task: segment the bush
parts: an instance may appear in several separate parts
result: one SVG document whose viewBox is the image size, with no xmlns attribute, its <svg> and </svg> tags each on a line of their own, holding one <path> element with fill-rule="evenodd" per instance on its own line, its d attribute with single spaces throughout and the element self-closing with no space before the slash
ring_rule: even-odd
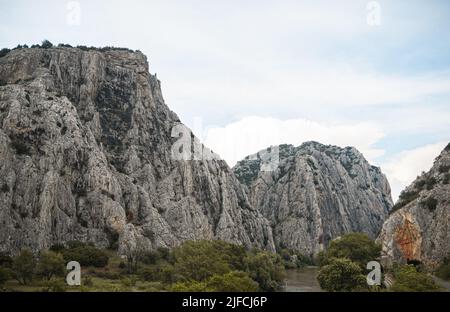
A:
<svg viewBox="0 0 450 312">
<path fill-rule="evenodd" d="M 0 57 L 2 57 L 8 54 L 11 50 L 7 48 L 4 48 L 0 50 Z"/>
<path fill-rule="evenodd" d="M 139 277 L 145 281 L 158 281 L 166 283 L 171 283 L 177 280 L 182 279 L 186 279 L 176 273 L 174 267 L 169 264 L 165 264 L 161 265 L 156 265 L 149 267 L 143 269 L 138 272 Z"/>
<path fill-rule="evenodd" d="M 85 244 L 81 242 L 68 242 L 69 248 L 61 251 L 66 262 L 72 261 L 76 261 L 80 263 L 80 265 L 85 266 L 104 267 L 108 264 L 109 258 L 106 252 L 93 246 L 90 244 Z"/>
<path fill-rule="evenodd" d="M 268 253 L 269 252 L 258 251 L 246 257 L 245 261 L 246 263 L 247 271 L 249 275 L 254 281 L 258 282 L 259 286 L 262 291 L 275 291 L 280 289 L 283 281 L 285 277 L 285 273 L 282 259 L 279 255 Z"/>
<path fill-rule="evenodd" d="M 426 208 L 430 211 L 434 211 L 437 208 L 438 202 L 436 199 L 431 196 L 429 198 L 428 196 L 425 200 L 421 201 L 421 205 Z"/>
<path fill-rule="evenodd" d="M 30 155 L 30 149 L 22 139 L 18 138 L 14 138 L 11 143 L 12 146 L 16 151 L 18 155 Z"/>
<path fill-rule="evenodd" d="M 7 268 L 0 267 L 0 286 L 2 287 L 9 279 L 13 278 L 13 276 L 11 270 Z"/>
<path fill-rule="evenodd" d="M 436 277 L 437 276 L 445 280 L 450 280 L 450 264 L 442 264 L 438 269 L 436 273 Z"/>
<path fill-rule="evenodd" d="M 405 206 L 409 203 L 418 198 L 419 196 L 419 192 L 417 191 L 405 191 L 405 190 L 401 192 L 399 198 L 397 202 L 393 207 L 391 211 L 391 213 L 392 213 Z"/>
<path fill-rule="evenodd" d="M 0 267 L 2 267 L 11 268 L 12 266 L 13 260 L 8 254 L 1 252 L 0 253 Z"/>
<path fill-rule="evenodd" d="M 48 49 L 48 48 L 52 48 L 53 46 L 53 44 L 48 40 L 43 40 L 41 44 L 41 48 Z"/>
<path fill-rule="evenodd" d="M 358 264 L 362 270 L 365 270 L 368 262 L 378 259 L 380 256 L 381 250 L 381 246 L 377 244 L 365 234 L 361 233 L 351 233 L 341 236 L 343 237 L 331 241 L 325 256 L 325 259 L 322 260 L 323 264 L 326 264 L 328 258 L 346 258 Z"/>
<path fill-rule="evenodd" d="M 36 263 L 35 259 L 33 255 L 30 250 L 24 249 L 26 250 L 22 250 L 20 254 L 14 258 L 13 263 L 13 270 L 16 276 L 16 278 L 20 283 L 25 285 L 32 281 L 33 275 L 35 271 Z"/>
<path fill-rule="evenodd" d="M 215 274 L 223 274 L 231 271 L 231 267 L 227 259 L 227 255 L 219 252 L 218 248 L 220 244 L 225 244 L 227 243 L 216 241 L 209 241 L 203 240 L 201 241 L 189 241 L 185 242 L 180 246 L 174 249 L 175 264 L 174 267 L 176 272 L 183 276 L 187 280 L 203 281 L 204 280 Z"/>
<path fill-rule="evenodd" d="M 258 291 L 259 287 L 258 283 L 253 280 L 249 277 L 247 273 L 243 272 L 236 271 L 232 271 L 222 275 L 214 275 L 208 279 L 207 283 L 207 287 L 214 291 L 221 292 L 253 292 Z"/>
<path fill-rule="evenodd" d="M 432 292 L 441 290 L 431 277 L 424 273 L 418 272 L 414 266 L 410 265 L 405 265 L 398 268 L 394 273 L 395 282 L 389 290 L 396 292 Z"/>
<path fill-rule="evenodd" d="M 324 266 L 319 270 L 317 278 L 322 289 L 332 292 L 341 291 L 352 291 L 367 288 L 366 277 L 362 273 L 362 271 L 358 263 L 352 262 L 351 260 L 343 258 L 332 258 L 328 260 L 328 264 Z"/>
<path fill-rule="evenodd" d="M 445 185 L 449 184 L 450 180 L 450 173 L 446 173 L 443 178 L 443 184 L 445 184 Z"/>
<path fill-rule="evenodd" d="M 83 286 L 92 287 L 94 284 L 91 277 L 89 276 L 87 276 L 82 279 L 82 284 Z"/>
<path fill-rule="evenodd" d="M 37 273 L 41 276 L 49 280 L 54 276 L 59 276 L 64 274 L 65 268 L 65 262 L 63 257 L 61 254 L 50 251 L 45 251 L 41 254 L 37 268 Z"/>
</svg>

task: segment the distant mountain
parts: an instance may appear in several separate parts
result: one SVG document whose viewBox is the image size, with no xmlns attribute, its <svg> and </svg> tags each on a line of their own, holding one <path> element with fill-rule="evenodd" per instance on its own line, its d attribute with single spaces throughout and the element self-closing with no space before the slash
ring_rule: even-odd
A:
<svg viewBox="0 0 450 312">
<path fill-rule="evenodd" d="M 246 185 L 250 204 L 260 211 L 271 223 L 275 242 L 278 247 L 300 250 L 307 255 L 313 256 L 326 247 L 331 240 L 343 234 L 351 232 L 364 232 L 374 239 L 378 235 L 392 205 L 390 186 L 387 180 L 378 167 L 371 166 L 355 148 L 347 147 L 326 146 L 315 142 L 307 142 L 298 147 L 290 145 L 281 145 L 277 147 L 279 154 L 279 164 L 275 171 L 261 171 L 261 166 L 266 165 L 268 151 L 264 150 L 239 162 L 233 169 L 239 180 Z"/>
<path fill-rule="evenodd" d="M 384 224 L 379 239 L 383 246 L 383 256 L 389 265 L 392 261 L 401 262 L 420 262 L 427 266 L 432 268 L 438 265 L 444 258 L 450 254 L 450 143 L 436 159 L 430 171 L 421 175 L 409 186 L 403 191 L 391 214 Z"/>
<path fill-rule="evenodd" d="M 97 246 L 118 248 L 120 253 L 135 248 L 153 249 L 160 246 L 173 247 L 186 240 L 205 239 L 219 239 L 252 247 L 274 250 L 271 228 L 267 220 L 249 204 L 243 188 L 225 162 L 214 158 L 206 160 L 178 160 L 172 157 L 172 148 L 179 138 L 175 127 L 183 127 L 178 117 L 164 104 L 159 79 L 150 74 L 146 57 L 142 53 L 124 49 L 107 48 L 101 49 L 65 46 L 56 48 L 24 48 L 5 53 L 0 58 L 0 250 L 16 252 L 25 246 L 35 251 L 73 240 L 94 242 Z M 194 143 L 198 140 L 190 133 L 184 135 Z M 191 151 L 190 145 L 181 152 Z"/>
</svg>

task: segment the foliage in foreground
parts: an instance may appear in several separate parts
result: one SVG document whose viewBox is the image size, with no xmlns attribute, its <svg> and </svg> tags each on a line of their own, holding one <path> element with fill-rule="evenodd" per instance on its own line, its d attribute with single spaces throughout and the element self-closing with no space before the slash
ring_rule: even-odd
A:
<svg viewBox="0 0 450 312">
<path fill-rule="evenodd" d="M 322 289 L 333 292 L 338 291 L 353 291 L 366 288 L 367 287 L 365 275 L 362 274 L 362 271 L 358 264 L 346 258 L 331 258 L 326 265 L 321 268 L 318 274 L 317 278 Z"/>
<path fill-rule="evenodd" d="M 440 291 L 441 289 L 434 281 L 432 277 L 423 272 L 419 272 L 413 265 L 405 265 L 398 268 L 394 271 L 395 282 L 389 290 L 395 292 L 431 292 Z"/>
<path fill-rule="evenodd" d="M 366 266 L 368 262 L 376 260 L 380 257 L 381 247 L 372 240 L 366 234 L 358 233 L 350 233 L 332 241 L 326 253 L 321 253 L 319 256 L 320 269 L 317 278 L 322 289 L 329 291 L 365 291 L 374 290 L 376 287 L 368 287 L 366 280 Z"/>
<path fill-rule="evenodd" d="M 142 252 L 137 259 L 137 270 L 130 272 L 123 259 L 117 255 L 113 255 L 114 251 L 101 250 L 89 244 L 77 242 L 70 242 L 66 246 L 58 245 L 52 246 L 50 251 L 42 251 L 35 255 L 27 250 L 22 251 L 19 255 L 12 259 L 5 255 L 0 256 L 0 284 L 11 290 L 56 292 L 69 290 L 82 291 L 225 291 L 229 292 L 260 291 L 274 291 L 280 289 L 284 278 L 284 271 L 283 260 L 278 255 L 259 250 L 247 250 L 243 247 L 220 241 L 204 241 L 189 241 L 171 250 L 162 248 L 149 252 Z M 65 285 L 65 264 L 72 260 L 79 261 L 82 266 L 81 286 L 73 288 Z M 14 282 L 13 278 L 21 283 Z"/>
</svg>

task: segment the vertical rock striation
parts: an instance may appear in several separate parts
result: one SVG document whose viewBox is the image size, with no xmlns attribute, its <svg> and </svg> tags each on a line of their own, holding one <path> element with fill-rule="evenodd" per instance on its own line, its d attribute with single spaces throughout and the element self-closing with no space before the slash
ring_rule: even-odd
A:
<svg viewBox="0 0 450 312">
<path fill-rule="evenodd" d="M 419 261 L 429 268 L 435 268 L 450 252 L 450 143 L 436 159 L 433 166 L 429 172 L 424 173 L 402 192 L 398 201 L 394 207 L 392 212 L 385 222 L 378 240 L 382 245 L 382 255 L 388 266 L 393 261 L 402 263 Z"/>
<path fill-rule="evenodd" d="M 177 138 L 172 136 L 173 127 L 180 124 L 180 119 L 165 105 L 157 77 L 150 74 L 146 58 L 141 52 L 113 49 L 83 51 L 76 48 L 33 49 L 16 49 L 0 59 L 0 249 L 15 252 L 25 247 L 36 250 L 72 240 L 89 241 L 104 247 L 118 247 L 120 252 L 140 246 L 150 249 L 162 246 L 172 247 L 185 240 L 202 239 L 221 239 L 251 247 L 259 247 L 274 250 L 271 229 L 266 219 L 248 203 L 247 196 L 239 182 L 224 161 L 214 159 L 181 161 L 172 158 L 171 149 Z"/>
<path fill-rule="evenodd" d="M 357 150 L 349 147 L 341 148 L 334 146 L 327 146 L 314 142 L 307 142 L 298 147 L 283 145 L 279 145 L 279 164 L 276 170 L 265 172 L 260 170 L 265 152 L 250 156 L 238 163 L 233 169 L 239 180 L 247 186 L 250 203 L 254 206 L 270 221 L 273 228 L 275 242 L 279 247 L 299 250 L 310 256 L 314 256 L 328 245 L 329 241 L 343 234 L 351 232 L 364 232 L 374 239 L 378 234 L 392 204 L 390 188 L 386 178 L 377 167 L 371 166 Z"/>
</svg>

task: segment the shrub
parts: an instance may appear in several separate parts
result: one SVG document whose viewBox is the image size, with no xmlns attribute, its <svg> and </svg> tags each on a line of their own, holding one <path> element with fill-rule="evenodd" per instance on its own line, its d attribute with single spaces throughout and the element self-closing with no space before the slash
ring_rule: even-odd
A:
<svg viewBox="0 0 450 312">
<path fill-rule="evenodd" d="M 202 241 L 189 241 L 185 242 L 180 246 L 174 249 L 175 264 L 174 267 L 176 272 L 183 276 L 187 280 L 192 280 L 201 281 L 206 279 L 215 274 L 223 274 L 231 271 L 231 267 L 226 258 L 228 258 L 226 254 L 218 253 L 218 245 L 227 243 L 215 241 L 208 241 L 204 240 Z"/>
<path fill-rule="evenodd" d="M 35 271 L 36 263 L 35 259 L 33 255 L 30 250 L 24 249 L 26 250 L 22 250 L 20 254 L 14 258 L 13 263 L 13 270 L 16 276 L 16 279 L 22 284 L 27 284 L 32 281 L 33 275 Z"/>
<path fill-rule="evenodd" d="M 322 289 L 332 292 L 341 291 L 351 291 L 366 288 L 366 280 L 359 265 L 351 260 L 343 258 L 333 258 L 328 260 L 328 264 L 324 266 L 319 270 L 317 278 Z"/>
<path fill-rule="evenodd" d="M 409 203 L 418 198 L 419 196 L 419 192 L 414 190 L 412 191 L 405 191 L 405 190 L 401 192 L 399 198 L 397 202 L 393 207 L 391 211 L 391 213 L 392 213 L 405 206 Z"/>
<path fill-rule="evenodd" d="M 264 291 L 275 291 L 280 289 L 283 281 L 285 277 L 285 273 L 282 259 L 279 255 L 273 254 L 266 252 L 262 251 L 258 251 L 246 257 L 245 261 L 246 263 L 247 271 L 249 275 L 254 281 L 258 282 L 260 289 Z"/>
<path fill-rule="evenodd" d="M 11 50 L 7 48 L 4 48 L 0 50 L 0 57 L 2 57 L 8 54 Z"/>
<path fill-rule="evenodd" d="M 139 274 L 140 278 L 146 281 L 158 281 L 166 283 L 171 283 L 181 279 L 187 279 L 177 273 L 172 265 L 168 264 L 163 264 L 161 265 L 156 265 L 149 267 L 147 267 L 139 271 L 138 276 Z"/>
<path fill-rule="evenodd" d="M 346 258 L 356 263 L 360 266 L 362 270 L 365 270 L 367 263 L 371 261 L 375 260 L 380 257 L 381 250 L 381 246 L 377 244 L 372 240 L 365 234 L 361 233 L 352 233 L 341 236 L 343 237 L 331 241 L 326 254 L 325 258 Z M 326 264 L 327 259 L 324 259 L 324 263 Z"/>
<path fill-rule="evenodd" d="M 426 188 L 427 190 L 431 190 L 437 182 L 435 178 L 434 177 L 430 177 L 430 178 L 426 180 Z"/>
<path fill-rule="evenodd" d="M 439 173 L 446 173 L 450 171 L 450 165 L 443 165 L 439 166 Z"/>
<path fill-rule="evenodd" d="M 7 183 L 4 183 L 1 188 L 0 191 L 4 193 L 8 193 L 10 191 L 9 187 Z"/>
<path fill-rule="evenodd" d="M 443 178 L 443 184 L 447 184 L 445 185 L 449 184 L 450 180 L 450 173 L 446 173 Z"/>
<path fill-rule="evenodd" d="M 11 143 L 12 146 L 16 151 L 18 155 L 30 155 L 30 149 L 22 139 L 18 138 L 14 138 Z"/>
<path fill-rule="evenodd" d="M 82 282 L 82 284 L 83 286 L 92 287 L 94 284 L 91 277 L 89 276 L 85 276 L 87 277 L 83 277 Z"/>
<path fill-rule="evenodd" d="M 5 283 L 6 282 L 13 277 L 11 273 L 11 270 L 7 268 L 0 267 L 0 286 L 3 286 Z"/>
<path fill-rule="evenodd" d="M 3 252 L 0 252 L 0 267 L 12 268 L 13 259 L 7 254 Z"/>
<path fill-rule="evenodd" d="M 425 200 L 421 201 L 421 205 L 426 208 L 430 211 L 434 211 L 437 208 L 438 202 L 434 197 L 430 196 L 431 197 L 427 197 Z"/>
<path fill-rule="evenodd" d="M 41 48 L 48 49 L 48 48 L 52 48 L 53 46 L 53 44 L 48 40 L 43 40 L 41 44 Z"/>
<path fill-rule="evenodd" d="M 424 273 L 418 272 L 416 268 L 412 265 L 405 265 L 398 268 L 394 273 L 395 282 L 389 290 L 396 292 L 432 292 L 441 290 L 431 277 Z"/>
<path fill-rule="evenodd" d="M 207 283 L 207 287 L 215 291 L 220 292 L 253 292 L 257 291 L 259 287 L 258 283 L 253 280 L 249 277 L 247 273 L 243 272 L 236 271 L 232 271 L 222 275 L 214 275 L 208 279 Z"/>
<path fill-rule="evenodd" d="M 106 252 L 93 246 L 90 244 L 85 244 L 81 242 L 74 242 L 68 242 L 69 248 L 61 251 L 66 262 L 73 261 L 79 261 L 80 265 L 85 266 L 104 267 L 108 264 L 109 258 Z"/>
<path fill-rule="evenodd" d="M 41 254 L 37 268 L 37 273 L 41 276 L 49 280 L 54 276 L 59 276 L 64 274 L 65 268 L 65 262 L 63 257 L 61 254 L 50 251 L 45 251 Z"/>
<path fill-rule="evenodd" d="M 450 280 L 450 264 L 442 264 L 438 269 L 436 273 L 437 276 L 441 278 L 446 280 Z"/>
</svg>

